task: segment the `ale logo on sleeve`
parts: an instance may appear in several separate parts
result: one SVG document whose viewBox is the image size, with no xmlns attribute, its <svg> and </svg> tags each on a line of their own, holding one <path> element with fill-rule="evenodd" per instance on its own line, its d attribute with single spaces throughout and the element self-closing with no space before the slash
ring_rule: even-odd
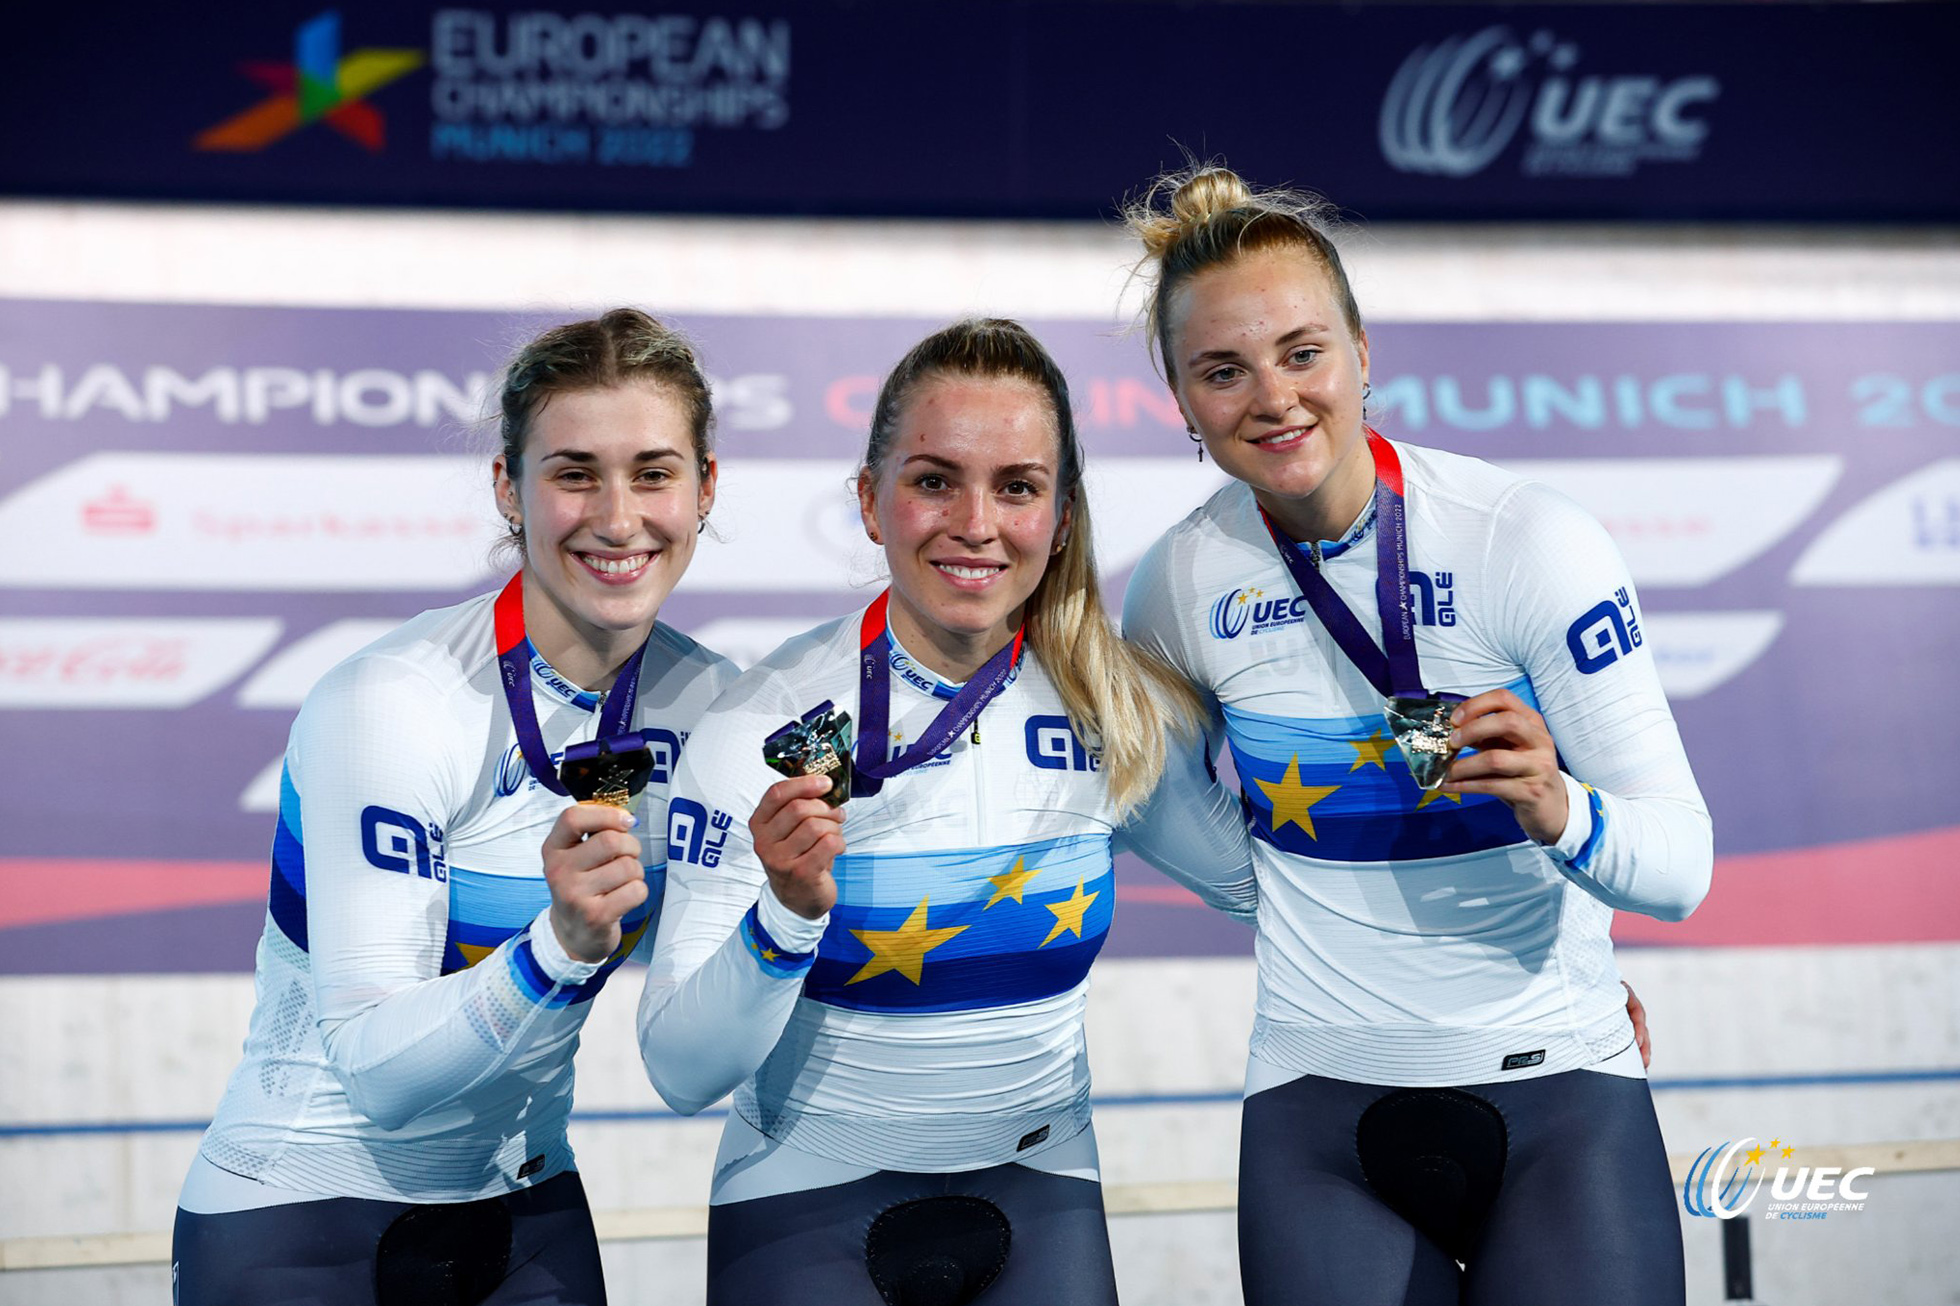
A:
<svg viewBox="0 0 1960 1306">
<path fill-rule="evenodd" d="M 263 100 L 199 134 L 192 144 L 199 151 L 256 152 L 313 123 L 321 122 L 371 152 L 381 152 L 385 142 L 385 119 L 364 97 L 422 66 L 425 58 L 420 50 L 392 48 L 361 48 L 341 55 L 339 13 L 327 10 L 304 23 L 295 31 L 293 63 L 287 64 L 253 59 L 240 65 L 244 75 L 272 93 Z"/>
</svg>

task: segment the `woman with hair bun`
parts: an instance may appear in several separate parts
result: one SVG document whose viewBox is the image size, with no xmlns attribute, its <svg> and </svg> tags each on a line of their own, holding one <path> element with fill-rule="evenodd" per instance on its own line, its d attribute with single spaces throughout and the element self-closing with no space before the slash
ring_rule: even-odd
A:
<svg viewBox="0 0 1960 1306">
<path fill-rule="evenodd" d="M 579 1033 L 596 992 L 647 932 L 655 909 L 670 757 L 735 668 L 656 619 L 688 565 L 716 492 L 708 383 L 686 341 L 641 311 L 621 309 L 547 331 L 521 349 L 504 376 L 493 491 L 522 565 L 501 591 L 420 615 L 330 670 L 305 699 L 286 752 L 267 919 L 257 956 L 257 999 L 243 1055 L 182 1189 L 173 1245 L 173 1281 L 180 1306 L 604 1303 L 594 1226 L 566 1135 Z"/>
<path fill-rule="evenodd" d="M 1656 675 L 1627 569 L 1599 524 L 1553 489 L 1474 459 L 1388 441 L 1366 425 L 1370 345 L 1319 200 L 1252 190 L 1226 167 L 1204 167 L 1162 179 L 1129 214 L 1154 275 L 1147 315 L 1152 342 L 1191 434 L 1234 481 L 1167 533 L 1138 565 L 1125 604 L 1125 631 L 1216 697 L 1244 793 L 1258 881 L 1258 1000 L 1243 1114 L 1239 1248 L 1247 1303 L 1680 1303 L 1684 1294 L 1680 1229 L 1637 1034 L 1607 936 L 1614 909 L 1678 921 L 1704 897 L 1712 863 L 1710 823 Z M 1296 601 L 1257 609 L 1257 594 Z"/>
<path fill-rule="evenodd" d="M 1249 918 L 1253 905 L 1249 853 L 1235 801 L 1207 778 L 1203 711 L 1189 684 L 1116 636 L 1099 600 L 1082 466 L 1066 383 L 1048 353 L 1018 323 L 963 321 L 920 342 L 883 383 L 857 485 L 864 527 L 889 564 L 890 588 L 867 607 L 789 640 L 720 696 L 683 758 L 670 811 L 668 892 L 641 1012 L 641 1046 L 653 1084 L 673 1108 L 691 1114 L 735 1091 L 710 1197 L 708 1303 L 731 1306 L 787 1297 L 838 1306 L 983 1300 L 991 1306 L 1112 1303 L 1116 1297 L 1090 1120 L 1083 1019 L 1088 971 L 1109 927 L 1115 896 L 1111 850 L 1119 837 L 1218 907 Z"/>
</svg>

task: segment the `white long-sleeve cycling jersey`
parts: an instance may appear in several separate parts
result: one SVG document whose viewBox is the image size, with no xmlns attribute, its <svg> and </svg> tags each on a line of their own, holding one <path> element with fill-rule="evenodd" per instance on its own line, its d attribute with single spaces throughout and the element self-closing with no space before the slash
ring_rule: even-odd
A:
<svg viewBox="0 0 1960 1306">
<path fill-rule="evenodd" d="M 746 824 L 767 788 L 782 778 L 762 761 L 764 737 L 828 699 L 858 719 L 860 617 L 853 614 L 788 641 L 718 698 L 681 762 L 670 807 L 667 894 L 640 1014 L 641 1047 L 655 1087 L 679 1111 L 697 1111 L 734 1089 L 736 1112 L 763 1134 L 810 1154 L 881 1168 L 940 1173 L 1030 1158 L 1077 1135 L 1089 1119 L 1084 1017 L 1087 973 L 1110 925 L 1115 896 L 1111 846 L 1118 832 L 1096 753 L 1077 736 L 1037 655 L 1024 656 L 1015 677 L 943 753 L 845 805 L 846 850 L 833 865 L 839 900 L 826 917 L 809 921 L 785 909 L 769 888 Z M 1165 783 L 1123 833 L 1136 850 L 1220 907 L 1249 917 L 1255 894 L 1243 826 L 1231 797 L 1208 781 L 1201 743 L 1173 738 Z M 955 691 L 893 647 L 889 749 L 921 735 Z"/>
<path fill-rule="evenodd" d="M 489 594 L 457 606 L 424 613 L 332 669 L 309 694 L 292 730 L 285 760 L 266 926 L 257 951 L 256 1002 L 243 1056 L 199 1151 L 215 1167 L 277 1188 L 326 1195 L 423 1202 L 471 1200 L 543 1181 L 572 1164 L 565 1133 L 573 1086 L 572 1057 L 592 996 L 646 933 L 660 902 L 667 789 L 675 762 L 708 701 L 735 676 L 734 666 L 666 627 L 657 625 L 644 655 L 633 727 L 649 736 L 658 765 L 635 807 L 651 889 L 649 904 L 625 918 L 622 948 L 603 964 L 577 963 L 561 950 L 550 925 L 540 846 L 568 800 L 538 784 L 521 756 L 499 678 Z M 597 732 L 600 696 L 580 691 L 533 655 L 531 685 L 543 738 L 554 757 Z"/>
<path fill-rule="evenodd" d="M 1532 842 L 1497 798 L 1419 791 L 1383 720 L 1381 697 L 1321 626 L 1285 568 L 1246 485 L 1230 484 L 1164 536 L 1137 567 L 1126 600 L 1125 631 L 1216 694 L 1245 797 L 1259 880 L 1257 1060 L 1282 1071 L 1385 1084 L 1448 1086 L 1551 1073 L 1601 1063 L 1632 1039 L 1608 934 L 1614 908 L 1679 920 L 1705 895 L 1712 863 L 1711 825 L 1660 688 L 1628 572 L 1602 527 L 1556 491 L 1470 458 L 1398 444 L 1407 488 L 1409 578 L 1422 676 L 1429 691 L 1473 694 L 1508 687 L 1545 716 L 1566 773 L 1570 821 L 1555 846 Z M 1342 540 L 1320 545 L 1322 574 L 1379 642 L 1372 506 Z"/>
</svg>

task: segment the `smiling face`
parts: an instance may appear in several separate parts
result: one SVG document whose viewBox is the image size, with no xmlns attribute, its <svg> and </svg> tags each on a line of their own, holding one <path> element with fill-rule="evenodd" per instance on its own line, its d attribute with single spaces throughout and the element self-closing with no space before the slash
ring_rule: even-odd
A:
<svg viewBox="0 0 1960 1306">
<path fill-rule="evenodd" d="M 892 579 L 889 619 L 897 639 L 915 657 L 949 680 L 964 680 L 1011 638 L 1069 520 L 1069 510 L 1059 486 L 1060 439 L 1052 403 L 1042 389 L 1024 380 L 941 374 L 919 381 L 899 412 L 882 467 L 862 471 L 857 485 L 866 533 L 884 547 Z"/>
<path fill-rule="evenodd" d="M 551 665 L 584 688 L 597 688 L 646 637 L 658 612 L 693 557 L 700 522 L 713 504 L 715 471 L 711 458 L 706 477 L 700 475 L 688 415 L 673 389 L 656 383 L 631 382 L 617 386 L 552 394 L 534 415 L 515 479 L 503 456 L 494 463 L 498 501 L 504 515 L 521 521 L 524 537 L 525 619 L 532 642 Z"/>
<path fill-rule="evenodd" d="M 1194 275 L 1176 291 L 1169 307 L 1169 342 L 1179 406 L 1222 470 L 1252 487 L 1259 502 L 1296 539 L 1336 538 L 1363 509 L 1374 480 L 1362 424 L 1362 394 L 1368 378 L 1367 333 L 1351 333 L 1328 275 L 1312 256 L 1296 246 L 1261 249 Z"/>
</svg>

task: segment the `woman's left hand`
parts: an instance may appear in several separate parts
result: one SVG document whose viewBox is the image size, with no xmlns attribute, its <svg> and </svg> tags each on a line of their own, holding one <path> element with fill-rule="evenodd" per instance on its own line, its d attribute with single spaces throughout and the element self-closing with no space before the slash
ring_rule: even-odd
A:
<svg viewBox="0 0 1960 1306">
<path fill-rule="evenodd" d="M 1475 754 L 1455 758 L 1442 789 L 1443 793 L 1492 794 L 1509 806 L 1526 834 L 1541 844 L 1555 843 L 1564 831 L 1568 820 L 1567 794 L 1554 743 L 1542 716 L 1507 689 L 1494 689 L 1469 699 L 1453 711 L 1451 746 L 1478 749 Z"/>
<path fill-rule="evenodd" d="M 1651 1043 L 1646 1020 L 1644 1007 L 1628 983 L 1622 979 L 1622 984 L 1627 994 L 1626 1011 L 1634 1029 L 1635 1039 L 1640 1052 L 1644 1068 L 1651 1067 Z"/>
</svg>

